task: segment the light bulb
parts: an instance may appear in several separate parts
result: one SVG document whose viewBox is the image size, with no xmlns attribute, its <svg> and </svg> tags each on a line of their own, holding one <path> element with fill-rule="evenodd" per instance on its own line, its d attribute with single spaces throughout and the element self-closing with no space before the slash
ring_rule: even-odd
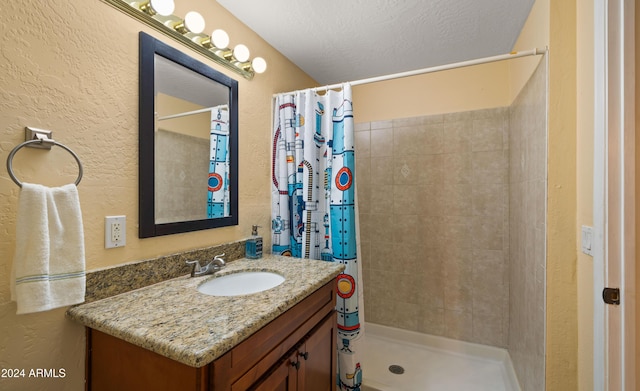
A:
<svg viewBox="0 0 640 391">
<path fill-rule="evenodd" d="M 214 46 L 219 49 L 224 49 L 228 47 L 229 43 L 229 37 L 227 33 L 223 30 L 221 29 L 217 29 L 212 32 L 211 37 L 211 41 L 213 45 Z"/>
<path fill-rule="evenodd" d="M 186 14 L 184 21 L 184 26 L 186 27 L 187 31 L 193 33 L 198 34 L 204 31 L 205 26 L 205 22 L 203 17 L 199 13 L 194 11 L 191 11 Z"/>
<path fill-rule="evenodd" d="M 257 73 L 260 74 L 265 72 L 267 67 L 267 63 L 266 62 L 263 58 L 259 57 L 256 57 L 252 60 L 251 65 L 252 69 Z"/>
<path fill-rule="evenodd" d="M 175 5 L 173 0 L 150 0 L 150 4 L 154 11 L 158 14 L 164 16 L 168 16 L 172 14 L 174 10 Z"/>
<path fill-rule="evenodd" d="M 175 5 L 173 0 L 150 0 L 139 5 L 139 9 L 144 12 L 152 16 L 158 14 L 164 16 L 168 16 L 172 14 L 174 10 Z"/>
<path fill-rule="evenodd" d="M 234 47 L 233 51 L 233 55 L 237 61 L 242 62 L 240 63 L 248 61 L 250 54 L 249 50 L 246 46 L 242 44 L 239 44 Z"/>
</svg>

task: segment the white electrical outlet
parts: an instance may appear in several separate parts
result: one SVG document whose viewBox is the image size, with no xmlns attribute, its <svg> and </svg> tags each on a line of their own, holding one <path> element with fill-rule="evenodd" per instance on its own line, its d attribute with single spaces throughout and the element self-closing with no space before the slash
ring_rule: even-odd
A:
<svg viewBox="0 0 640 391">
<path fill-rule="evenodd" d="M 122 215 L 123 216 L 105 216 L 105 248 L 110 248 L 121 247 L 125 246 L 126 242 L 126 216 Z"/>
</svg>

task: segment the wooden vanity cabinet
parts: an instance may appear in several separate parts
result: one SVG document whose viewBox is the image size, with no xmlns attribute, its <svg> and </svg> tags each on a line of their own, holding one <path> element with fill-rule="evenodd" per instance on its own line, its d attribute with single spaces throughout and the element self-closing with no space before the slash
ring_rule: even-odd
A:
<svg viewBox="0 0 640 391">
<path fill-rule="evenodd" d="M 248 389 L 255 391 L 291 391 L 320 390 L 324 391 L 335 390 L 336 386 L 335 374 L 331 365 L 335 366 L 335 346 L 334 342 L 336 317 L 334 313 L 326 318 L 301 344 L 297 346 L 277 365 L 260 380 Z"/>
<path fill-rule="evenodd" d="M 288 390 L 322 391 L 335 390 L 337 361 L 335 349 L 336 344 L 335 281 L 332 280 L 213 362 L 201 368 L 191 367 L 98 331 L 87 328 L 87 378 L 86 389 L 94 391 L 109 390 L 132 390 L 151 389 L 158 390 L 237 391 L 258 390 L 265 391 Z"/>
<path fill-rule="evenodd" d="M 254 391 L 294 391 L 298 390 L 298 370 L 300 369 L 292 364 L 297 363 L 297 352 L 294 352 L 283 360 L 270 372 L 260 381 L 249 390 Z"/>
</svg>

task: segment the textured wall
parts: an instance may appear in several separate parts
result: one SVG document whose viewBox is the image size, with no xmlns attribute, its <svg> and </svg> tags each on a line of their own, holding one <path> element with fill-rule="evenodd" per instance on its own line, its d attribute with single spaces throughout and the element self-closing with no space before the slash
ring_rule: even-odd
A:
<svg viewBox="0 0 640 391">
<path fill-rule="evenodd" d="M 510 108 L 510 172 L 509 177 L 510 227 L 510 273 L 509 352 L 523 391 L 544 391 L 545 334 L 546 238 L 546 146 L 547 141 L 546 126 L 546 61 L 543 60 Z"/>
<path fill-rule="evenodd" d="M 594 10 L 595 2 L 577 2 L 577 46 L 578 55 L 577 60 L 578 68 L 576 73 L 577 79 L 577 134 L 576 163 L 577 171 L 576 175 L 577 197 L 576 204 L 577 212 L 576 237 L 581 238 L 581 225 L 593 226 L 594 144 L 594 108 L 595 104 L 594 93 L 594 25 L 595 17 Z M 593 257 L 581 252 L 581 244 L 578 240 L 576 244 L 578 253 L 577 266 L 578 344 L 577 362 L 578 370 L 578 390 L 593 390 L 594 378 L 594 266 Z M 640 39 L 640 29 L 636 29 L 638 35 Z M 636 7 L 636 12 L 640 11 L 640 7 Z M 636 45 L 640 42 L 636 37 Z M 640 51 L 636 51 L 636 55 L 640 55 Z M 635 185 L 640 185 L 637 180 Z M 636 66 L 640 65 L 637 61 Z M 636 142 L 640 141 L 637 137 Z"/>
<path fill-rule="evenodd" d="M 574 390 L 578 388 L 578 375 L 577 364 L 578 344 L 577 255 L 578 251 L 576 201 L 578 197 L 576 186 L 577 125 L 576 100 L 577 85 L 576 80 L 576 17 L 576 0 L 549 0 L 549 34 L 548 127 L 547 248 L 546 363 L 546 391 Z M 588 175 L 592 167 L 580 168 Z"/>
<path fill-rule="evenodd" d="M 263 56 L 269 63 L 268 72 L 249 81 L 220 67 L 98 0 L 53 2 L 27 0 L 18 2 L 0 1 L 0 13 L 4 17 L 0 29 L 0 161 L 4 162 L 10 150 L 24 140 L 23 127 L 30 126 L 53 130 L 55 138 L 72 148 L 82 159 L 85 171 L 79 190 L 84 222 L 87 268 L 92 270 L 196 248 L 234 241 L 249 236 L 251 224 L 269 226 L 269 176 L 271 97 L 273 93 L 315 85 L 311 79 L 215 2 L 208 0 L 177 1 L 176 15 L 184 15 L 189 8 L 202 13 L 211 28 L 223 28 L 230 34 L 232 44 L 244 43 L 257 55 Z M 137 238 L 138 192 L 138 33 L 141 29 L 239 81 L 240 219 L 239 226 L 141 240 Z M 66 369 L 65 379 L 0 379 L 0 390 L 78 390 L 83 388 L 84 368 L 84 335 L 82 327 L 65 319 L 63 309 L 36 314 L 15 316 L 16 307 L 9 299 L 9 274 L 14 251 L 16 213 L 19 189 L 10 179 L 4 169 L 0 172 L 0 368 Z M 77 174 L 76 162 L 59 147 L 47 152 L 25 148 L 14 159 L 15 172 L 21 180 L 55 186 L 73 181 Z M 127 247 L 104 250 L 104 215 L 123 214 L 127 216 Z"/>
<path fill-rule="evenodd" d="M 508 320 L 508 257 L 509 253 L 508 154 L 508 108 L 499 108 L 359 124 L 356 131 L 357 165 L 357 179 L 363 260 L 366 320 L 373 322 L 473 342 L 503 347 L 507 344 Z"/>
<path fill-rule="evenodd" d="M 635 351 L 636 349 L 636 384 L 640 384 L 640 327 L 637 326 L 640 325 L 640 296 L 637 295 L 640 290 L 640 265 L 636 265 L 636 342 Z M 635 93 L 636 113 L 636 134 L 640 134 L 640 82 L 636 79 Z M 636 75 L 640 75 L 640 28 L 636 28 L 635 42 L 636 46 L 635 48 L 636 62 L 635 69 Z M 640 197 L 636 197 L 636 243 L 640 243 Z M 640 194 L 640 159 L 636 159 L 636 194 Z M 640 21 L 640 7 L 636 7 L 635 21 Z M 640 137 L 636 137 L 636 151 L 640 151 Z"/>
</svg>

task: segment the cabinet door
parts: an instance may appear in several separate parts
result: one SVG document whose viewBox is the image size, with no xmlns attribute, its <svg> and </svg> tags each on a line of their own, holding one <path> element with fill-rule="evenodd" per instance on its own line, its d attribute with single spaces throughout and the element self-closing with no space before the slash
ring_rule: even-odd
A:
<svg viewBox="0 0 640 391">
<path fill-rule="evenodd" d="M 265 377 L 261 381 L 250 388 L 249 391 L 296 391 L 298 387 L 298 381 L 297 381 L 300 364 L 297 358 L 297 351 L 285 359 Z"/>
<path fill-rule="evenodd" d="M 96 330 L 87 329 L 88 349 L 87 376 L 88 376 L 86 389 L 93 391 L 136 391 L 140 390 L 171 391 L 178 390 L 203 391 L 208 389 L 208 367 L 193 368 L 122 340 Z"/>
<path fill-rule="evenodd" d="M 328 391 L 336 389 L 336 315 L 335 312 L 330 316 L 326 317 L 322 323 L 311 333 L 304 343 L 298 350 L 298 359 L 301 363 L 298 375 L 299 390 L 312 391 Z"/>
</svg>

